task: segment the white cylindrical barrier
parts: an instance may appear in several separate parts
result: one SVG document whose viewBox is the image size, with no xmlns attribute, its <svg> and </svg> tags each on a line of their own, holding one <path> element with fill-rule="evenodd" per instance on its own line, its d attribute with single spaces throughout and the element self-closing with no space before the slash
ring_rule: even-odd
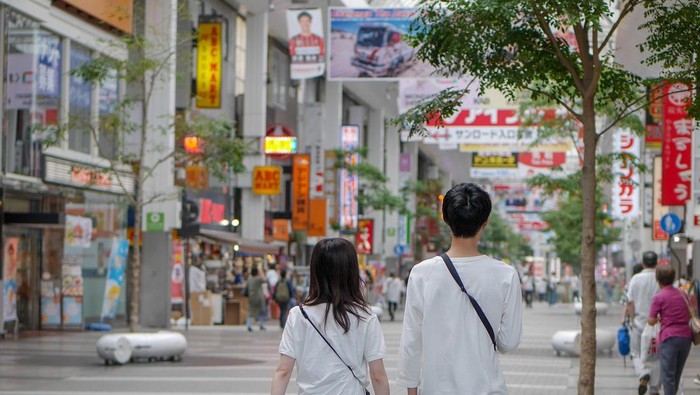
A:
<svg viewBox="0 0 700 395">
<path fill-rule="evenodd" d="M 557 355 L 561 355 L 562 351 L 574 356 L 580 355 L 581 348 L 580 345 L 581 330 L 563 330 L 555 333 L 551 339 L 551 344 Z M 615 344 L 615 336 L 612 331 L 597 329 L 596 332 L 596 347 L 598 352 L 604 351 L 610 354 L 612 353 L 612 349 Z"/>
<path fill-rule="evenodd" d="M 609 304 L 602 302 L 597 302 L 595 303 L 597 314 L 600 315 L 606 315 L 609 308 Z M 582 310 L 582 301 L 578 301 L 574 303 L 574 310 L 577 315 L 580 315 Z"/>
<path fill-rule="evenodd" d="M 110 334 L 103 336 L 98 340 L 97 347 L 98 355 L 105 360 L 105 363 L 111 362 L 119 364 L 123 364 L 128 362 L 133 359 L 177 360 L 181 358 L 185 351 L 187 346 L 186 338 L 178 332 L 162 331 L 154 333 L 136 333 Z"/>
</svg>

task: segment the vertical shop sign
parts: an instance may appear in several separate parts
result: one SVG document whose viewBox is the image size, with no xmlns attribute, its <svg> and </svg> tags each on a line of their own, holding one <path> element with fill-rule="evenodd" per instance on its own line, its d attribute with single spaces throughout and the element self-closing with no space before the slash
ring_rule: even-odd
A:
<svg viewBox="0 0 700 395">
<path fill-rule="evenodd" d="M 373 254 L 374 223 L 374 219 L 362 219 L 358 221 L 358 231 L 356 234 L 356 247 L 358 254 Z"/>
<path fill-rule="evenodd" d="M 184 297 L 184 248 L 182 240 L 172 240 L 173 255 L 170 292 L 171 300 L 171 304 L 178 304 L 183 303 Z"/>
<path fill-rule="evenodd" d="M 690 199 L 692 172 L 691 164 L 692 158 L 692 142 L 693 120 L 688 118 L 686 109 L 689 104 L 692 94 L 691 87 L 683 83 L 668 84 L 664 89 L 665 96 L 664 101 L 664 114 L 663 123 L 664 133 L 662 153 L 663 162 L 662 205 L 683 205 Z"/>
<path fill-rule="evenodd" d="M 313 237 L 326 237 L 326 231 L 327 200 L 324 198 L 315 198 L 310 200 L 309 227 L 308 236 Z"/>
<path fill-rule="evenodd" d="M 128 257 L 129 243 L 127 239 L 113 238 L 112 243 L 107 276 L 105 288 L 103 304 L 101 314 L 101 320 L 106 319 L 114 319 L 116 314 L 117 309 L 120 296 L 123 288 L 125 271 Z"/>
<path fill-rule="evenodd" d="M 356 229 L 358 218 L 358 203 L 357 198 L 359 190 L 359 184 L 358 175 L 342 168 L 340 178 L 340 223 L 341 229 Z M 358 164 L 359 158 L 357 152 L 347 156 L 347 153 L 356 150 L 359 144 L 359 127 L 355 125 L 345 125 L 341 127 L 341 146 L 346 155 L 345 159 L 349 165 L 354 166 Z"/>
<path fill-rule="evenodd" d="M 663 126 L 662 122 L 663 118 L 664 101 L 662 97 L 663 95 L 663 84 L 653 84 L 647 88 L 647 97 L 649 101 L 649 105 L 646 109 L 645 124 L 646 128 L 645 145 L 646 148 L 653 148 L 657 149 L 661 148 L 663 137 Z"/>
<path fill-rule="evenodd" d="M 286 10 L 288 36 L 289 38 L 289 54 L 291 58 L 291 62 L 290 79 L 305 79 L 318 77 L 323 75 L 325 71 L 325 44 L 323 36 L 323 25 L 321 9 L 297 9 L 297 10 Z"/>
<path fill-rule="evenodd" d="M 695 121 L 693 135 L 693 168 L 692 166 L 693 174 L 692 184 L 693 194 L 693 214 L 694 218 L 693 222 L 695 226 L 700 226 L 700 136 L 697 134 L 700 133 L 700 121 Z"/>
<path fill-rule="evenodd" d="M 19 238 L 15 237 L 6 238 L 4 249 L 3 282 L 3 322 L 13 321 L 17 320 L 17 271 L 19 263 Z"/>
<path fill-rule="evenodd" d="M 220 108 L 221 84 L 221 41 L 222 35 L 220 22 L 199 22 L 198 29 L 197 60 L 197 108 Z"/>
<path fill-rule="evenodd" d="M 668 234 L 662 231 L 661 226 L 661 218 L 669 212 L 669 208 L 661 203 L 662 189 L 662 177 L 663 165 L 661 156 L 657 156 L 654 158 L 653 173 L 653 198 L 652 221 L 652 239 L 656 241 L 661 240 L 668 240 Z"/>
<path fill-rule="evenodd" d="M 633 162 L 635 158 L 639 158 L 641 145 L 640 138 L 628 129 L 620 129 L 614 135 L 613 148 L 615 152 L 621 154 L 621 158 L 616 160 L 613 164 L 613 172 L 614 176 L 612 196 L 612 214 L 614 218 L 622 219 L 625 218 L 634 218 L 638 216 L 640 209 L 640 174 Z"/>
<path fill-rule="evenodd" d="M 310 155 L 306 154 L 299 154 L 294 156 L 293 161 L 293 165 L 292 186 L 293 190 L 292 215 L 292 230 L 308 230 L 309 224 L 309 184 L 310 162 Z"/>
</svg>

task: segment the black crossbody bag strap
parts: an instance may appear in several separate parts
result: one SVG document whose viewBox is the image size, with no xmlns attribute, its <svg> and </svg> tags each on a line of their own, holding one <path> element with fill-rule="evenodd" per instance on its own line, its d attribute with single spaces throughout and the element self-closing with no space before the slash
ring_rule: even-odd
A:
<svg viewBox="0 0 700 395">
<path fill-rule="evenodd" d="M 440 254 L 440 256 L 443 260 L 453 278 L 464 294 L 466 294 L 487 331 L 489 335 L 495 351 L 497 347 L 493 329 L 491 325 L 477 301 L 467 292 L 460 277 L 459 276 L 454 265 L 449 257 L 444 253 Z"/>
<path fill-rule="evenodd" d="M 370 393 L 364 386 L 362 382 L 355 374 L 353 370 L 342 358 L 334 348 L 331 344 L 319 330 L 312 321 L 307 314 L 302 305 L 298 305 L 304 317 L 311 325 L 314 329 L 321 337 L 324 341 L 331 349 L 344 365 L 348 368 L 352 375 L 360 384 L 364 390 L 366 395 L 370 395 Z"/>
</svg>

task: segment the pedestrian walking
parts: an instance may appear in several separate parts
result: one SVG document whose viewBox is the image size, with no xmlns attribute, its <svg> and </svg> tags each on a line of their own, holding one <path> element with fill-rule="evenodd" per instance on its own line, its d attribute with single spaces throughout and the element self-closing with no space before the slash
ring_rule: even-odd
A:
<svg viewBox="0 0 700 395">
<path fill-rule="evenodd" d="M 660 385 L 659 362 L 650 362 L 648 368 L 641 359 L 645 350 L 641 350 L 641 335 L 649 317 L 649 312 L 653 298 L 659 290 L 656 276 L 657 254 L 652 251 L 648 251 L 643 254 L 642 259 L 643 270 L 633 276 L 628 283 L 626 313 L 623 313 L 623 325 L 627 316 L 634 318 L 631 323 L 630 354 L 636 376 L 639 380 L 638 394 L 643 395 L 648 391 L 652 394 L 658 394 Z"/>
<path fill-rule="evenodd" d="M 534 295 L 535 285 L 535 279 L 529 269 L 525 273 L 522 279 L 522 287 L 524 292 L 524 296 L 526 307 L 532 308 L 532 304 Z"/>
<path fill-rule="evenodd" d="M 252 332 L 252 322 L 253 318 L 257 318 L 259 323 L 260 330 L 265 330 L 264 323 L 266 308 L 265 288 L 267 284 L 265 278 L 261 276 L 261 272 L 257 267 L 253 267 L 246 286 L 248 295 L 248 307 L 246 320 L 246 324 L 248 331 Z"/>
<path fill-rule="evenodd" d="M 550 307 L 557 303 L 558 289 L 558 282 L 556 276 L 556 272 L 552 272 L 549 277 L 547 282 L 548 302 Z"/>
<path fill-rule="evenodd" d="M 287 270 L 282 269 L 279 275 L 279 279 L 275 288 L 273 296 L 274 300 L 278 304 L 280 312 L 280 327 L 284 329 L 286 322 L 290 304 L 292 297 L 294 294 L 294 287 L 291 280 L 287 279 Z"/>
<path fill-rule="evenodd" d="M 522 340 L 522 299 L 518 275 L 515 268 L 480 253 L 478 246 L 492 208 L 490 197 L 483 189 L 473 183 L 463 183 L 454 187 L 444 196 L 442 212 L 444 220 L 452 230 L 452 244 L 446 254 L 422 262 L 412 268 L 407 289 L 398 370 L 398 383 L 408 389 L 408 394 L 431 394 L 508 394 L 497 351 L 506 352 L 516 349 Z"/>
<path fill-rule="evenodd" d="M 387 279 L 384 287 L 383 292 L 387 301 L 390 318 L 391 322 L 395 320 L 395 313 L 397 309 L 399 303 L 401 299 L 401 295 L 403 291 L 404 286 L 402 281 L 394 275 L 392 271 Z"/>
<path fill-rule="evenodd" d="M 314 248 L 310 263 L 310 281 L 309 294 L 304 303 L 291 309 L 279 347 L 280 359 L 273 377 L 271 395 L 285 394 L 295 363 L 297 367 L 296 381 L 300 393 L 352 395 L 366 394 L 370 379 L 376 395 L 389 395 L 389 384 L 383 362 L 385 351 L 384 339 L 377 316 L 372 312 L 369 304 L 362 294 L 357 253 L 351 242 L 341 238 L 322 239 Z"/>
<path fill-rule="evenodd" d="M 661 323 L 659 335 L 659 357 L 661 372 L 661 380 L 665 395 L 676 395 L 678 389 L 685 363 L 690 352 L 692 335 L 689 323 L 690 318 L 685 294 L 680 290 L 674 287 L 675 271 L 669 264 L 656 268 L 656 278 L 661 290 L 654 296 L 649 313 L 648 325 L 655 325 L 657 321 Z"/>
</svg>

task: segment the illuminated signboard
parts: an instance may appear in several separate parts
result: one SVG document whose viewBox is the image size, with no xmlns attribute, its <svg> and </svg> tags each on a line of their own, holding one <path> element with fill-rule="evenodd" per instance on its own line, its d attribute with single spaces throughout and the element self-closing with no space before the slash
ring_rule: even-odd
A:
<svg viewBox="0 0 700 395">
<path fill-rule="evenodd" d="M 270 154 L 292 154 L 297 152 L 297 141 L 296 137 L 288 136 L 268 136 L 264 138 L 264 153 L 269 155 Z"/>
<path fill-rule="evenodd" d="M 200 22 L 198 26 L 197 57 L 197 108 L 220 108 L 221 86 L 221 63 L 222 58 L 221 53 L 222 43 L 221 22 L 212 22 L 208 23 Z"/>
<path fill-rule="evenodd" d="M 359 181 L 357 175 L 342 168 L 340 178 L 340 224 L 343 229 L 356 229 L 358 221 L 358 204 L 357 197 L 359 190 Z M 354 125 L 345 125 L 341 127 L 341 146 L 344 151 L 351 151 L 357 148 L 359 144 L 359 127 Z M 352 165 L 356 165 L 360 159 L 356 153 L 349 156 L 346 160 Z"/>
</svg>

